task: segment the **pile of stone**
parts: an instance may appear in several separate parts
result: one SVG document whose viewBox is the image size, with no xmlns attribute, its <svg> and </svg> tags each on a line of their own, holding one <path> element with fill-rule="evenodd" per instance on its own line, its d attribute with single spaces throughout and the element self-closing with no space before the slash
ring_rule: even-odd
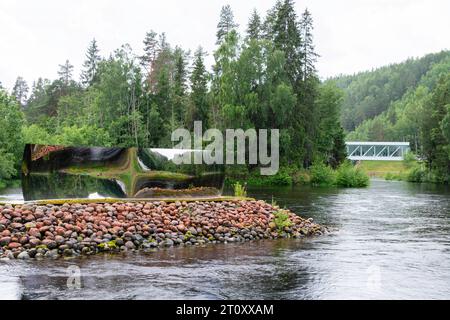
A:
<svg viewBox="0 0 450 320">
<path fill-rule="evenodd" d="M 103 252 L 124 251 L 176 246 L 192 246 L 219 243 L 241 242 L 262 239 L 275 239 L 285 237 L 297 238 L 325 233 L 326 229 L 309 219 L 304 219 L 287 210 L 282 210 L 263 201 L 247 200 L 231 200 L 229 201 L 180 201 L 174 202 L 152 201 L 101 203 L 68 203 L 60 205 L 49 204 L 45 205 L 32 204 L 0 205 L 0 257 L 17 258 L 22 259 L 79 255 L 87 255 Z"/>
</svg>

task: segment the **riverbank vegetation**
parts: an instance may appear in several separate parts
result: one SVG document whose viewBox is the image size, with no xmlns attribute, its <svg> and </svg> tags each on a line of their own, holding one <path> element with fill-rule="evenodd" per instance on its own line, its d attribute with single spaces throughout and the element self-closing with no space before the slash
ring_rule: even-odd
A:
<svg viewBox="0 0 450 320">
<path fill-rule="evenodd" d="M 385 140 L 410 141 L 413 150 L 423 159 L 425 174 L 435 181 L 448 183 L 450 174 L 450 104 L 449 97 L 450 75 L 450 52 L 446 51 L 361 73 L 320 81 L 316 71 L 316 62 L 319 56 L 315 50 L 313 38 L 313 19 L 308 9 L 297 15 L 293 0 L 279 0 L 264 16 L 254 10 L 246 26 L 239 29 L 230 6 L 223 6 L 219 16 L 215 51 L 208 53 L 199 46 L 195 51 L 171 45 L 165 33 L 146 32 L 141 49 L 133 50 L 127 43 L 111 53 L 102 53 L 100 44 L 93 38 L 87 48 L 79 79 L 74 79 L 74 67 L 68 60 L 59 65 L 57 79 L 36 79 L 30 86 L 20 75 L 10 93 L 0 85 L 0 143 L 0 188 L 19 177 L 20 162 L 24 143 L 101 146 L 171 147 L 170 135 L 175 128 L 184 127 L 191 130 L 195 120 L 203 121 L 203 130 L 209 128 L 280 129 L 280 171 L 275 176 L 263 177 L 253 175 L 254 167 L 246 167 L 249 184 L 266 183 L 276 185 L 309 182 L 313 162 L 336 170 L 345 159 L 344 128 L 348 132 L 347 139 L 376 141 Z M 204 60 L 209 53 L 215 60 L 209 69 Z M 235 179 L 234 171 L 242 170 L 239 166 L 229 170 L 231 179 Z M 351 172 L 352 176 L 362 175 Z"/>
<path fill-rule="evenodd" d="M 312 16 L 307 9 L 298 16 L 292 0 L 284 0 L 276 2 L 264 17 L 254 10 L 244 31 L 240 33 L 229 5 L 222 7 L 217 28 L 216 49 L 211 54 L 215 62 L 210 70 L 205 64 L 206 52 L 200 47 L 194 51 L 171 45 L 165 33 L 147 32 L 143 40 L 143 50 L 136 51 L 126 44 L 109 54 L 102 53 L 96 39 L 89 44 L 79 80 L 74 78 L 74 67 L 68 60 L 60 64 L 57 79 L 36 79 L 30 87 L 22 77 L 18 77 L 11 93 L 2 90 L 0 108 L 6 119 L 14 118 L 15 124 L 5 123 L 14 136 L 0 136 L 4 151 L 0 160 L 0 180 L 6 181 L 17 176 L 24 143 L 102 146 L 124 146 L 171 147 L 170 135 L 173 130 L 180 127 L 192 129 L 194 120 L 202 121 L 204 130 L 212 127 L 220 129 L 231 128 L 280 129 L 280 162 L 283 167 L 308 168 L 316 158 L 333 167 L 338 166 L 345 157 L 343 130 L 339 122 L 340 106 L 344 94 L 331 82 L 321 83 L 316 72 L 317 54 L 314 49 Z M 273 179 L 285 180 L 286 176 L 282 173 Z"/>
<path fill-rule="evenodd" d="M 354 166 L 350 161 L 345 161 L 335 169 L 319 160 L 313 163 L 309 168 L 305 169 L 292 166 L 281 168 L 279 172 L 272 176 L 260 176 L 256 170 L 250 171 L 243 167 L 239 170 L 235 170 L 227 176 L 227 183 L 232 185 L 235 188 L 242 183 L 251 186 L 284 186 L 304 184 L 304 185 L 321 186 L 354 187 L 365 187 L 369 185 L 369 177 L 363 169 L 358 166 Z"/>
<path fill-rule="evenodd" d="M 429 181 L 440 183 L 448 183 L 450 178 L 450 51 L 443 51 L 435 54 L 430 54 L 418 59 L 410 59 L 402 63 L 387 66 L 368 72 L 364 72 L 349 76 L 342 76 L 332 80 L 345 91 L 342 107 L 342 124 L 348 132 L 346 139 L 352 141 L 409 141 L 412 151 L 423 161 L 412 168 L 403 167 L 397 174 L 391 172 L 390 177 L 401 176 L 406 180 L 414 180 Z M 364 161 L 362 166 L 370 164 Z"/>
</svg>

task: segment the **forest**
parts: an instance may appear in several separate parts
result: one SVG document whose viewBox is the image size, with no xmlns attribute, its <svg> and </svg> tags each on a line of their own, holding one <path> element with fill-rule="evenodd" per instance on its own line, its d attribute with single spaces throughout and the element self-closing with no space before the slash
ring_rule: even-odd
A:
<svg viewBox="0 0 450 320">
<path fill-rule="evenodd" d="M 307 8 L 298 16 L 292 0 L 278 0 L 266 14 L 262 15 L 255 10 L 251 13 L 243 35 L 239 33 L 230 5 L 222 6 L 217 25 L 215 51 L 207 53 L 199 46 L 195 51 L 171 45 L 166 34 L 149 30 L 144 37 L 141 48 L 134 50 L 126 43 L 108 55 L 101 51 L 101 45 L 94 39 L 86 46 L 80 79 L 74 79 L 74 66 L 67 60 L 58 65 L 58 79 L 38 78 L 30 85 L 19 75 L 10 93 L 0 87 L 0 187 L 4 187 L 18 178 L 24 143 L 101 146 L 171 147 L 170 134 L 175 129 L 181 127 L 191 130 L 194 122 L 200 120 L 205 128 L 280 128 L 280 145 L 281 181 L 289 180 L 293 172 L 325 166 L 336 169 L 345 159 L 345 134 L 348 139 L 371 140 L 393 139 L 411 141 L 415 151 L 427 162 L 427 170 L 437 172 L 443 182 L 448 181 L 450 169 L 450 147 L 449 77 L 450 53 L 446 51 L 367 72 L 320 81 L 315 67 L 319 56 L 315 49 L 313 35 L 313 19 Z M 210 69 L 205 63 L 205 57 L 209 54 L 213 56 L 214 63 Z M 247 174 L 256 168 L 239 168 L 239 174 Z"/>
<path fill-rule="evenodd" d="M 306 10 L 298 17 L 292 0 L 279 1 L 263 18 L 256 10 L 250 16 L 245 34 L 238 33 L 232 9 L 227 5 L 222 8 L 217 26 L 216 50 L 212 53 L 215 62 L 210 70 L 205 64 L 206 52 L 199 46 L 193 53 L 178 46 L 171 46 L 165 34 L 148 31 L 143 41 L 143 54 L 137 54 L 126 44 L 104 57 L 95 39 L 88 45 L 80 79 L 73 79 L 74 68 L 68 60 L 59 65 L 58 79 L 38 79 L 30 86 L 19 76 L 11 93 L 1 92 L 2 131 L 0 139 L 3 143 L 0 162 L 0 179 L 4 181 L 16 177 L 24 142 L 71 145 L 171 147 L 170 137 L 172 130 L 181 127 L 192 129 L 193 121 L 202 120 L 204 128 L 280 128 L 281 163 L 306 168 L 318 157 L 334 167 L 344 159 L 344 133 L 339 122 L 339 108 L 343 93 L 333 84 L 319 82 L 315 65 L 318 56 L 314 48 L 312 15 Z"/>
<path fill-rule="evenodd" d="M 425 167 L 420 175 L 429 175 L 418 179 L 449 183 L 450 170 L 450 50 L 428 55 L 417 59 L 409 59 L 405 62 L 384 67 L 371 71 L 349 76 L 342 76 L 332 79 L 345 93 L 342 105 L 341 122 L 347 133 L 346 137 L 347 141 L 405 141 L 410 142 L 412 151 L 424 162 Z"/>
</svg>

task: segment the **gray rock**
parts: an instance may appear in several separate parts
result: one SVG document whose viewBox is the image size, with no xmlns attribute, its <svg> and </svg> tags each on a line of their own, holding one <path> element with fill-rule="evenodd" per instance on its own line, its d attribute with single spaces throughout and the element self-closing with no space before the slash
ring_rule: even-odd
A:
<svg viewBox="0 0 450 320">
<path fill-rule="evenodd" d="M 135 244 L 131 241 L 127 241 L 125 244 L 125 247 L 128 249 L 133 249 L 135 248 Z"/>
<path fill-rule="evenodd" d="M 20 253 L 19 254 L 17 257 L 17 259 L 25 260 L 30 259 L 30 257 L 28 253 L 29 252 L 24 251 Z"/>
<path fill-rule="evenodd" d="M 162 242 L 162 246 L 166 247 L 170 247 L 174 245 L 174 241 L 170 239 L 166 239 L 166 240 Z"/>
<path fill-rule="evenodd" d="M 195 227 L 191 227 L 187 230 L 190 231 L 193 236 L 194 234 L 194 236 L 198 234 L 197 229 L 193 228 Z"/>
<path fill-rule="evenodd" d="M 54 250 L 50 250 L 45 253 L 45 257 L 52 258 L 57 258 L 59 256 L 58 251 L 57 249 L 52 249 Z"/>
<path fill-rule="evenodd" d="M 43 254 L 39 252 L 40 253 L 36 253 L 35 258 L 38 259 L 42 259 L 44 256 L 44 254 Z"/>
</svg>

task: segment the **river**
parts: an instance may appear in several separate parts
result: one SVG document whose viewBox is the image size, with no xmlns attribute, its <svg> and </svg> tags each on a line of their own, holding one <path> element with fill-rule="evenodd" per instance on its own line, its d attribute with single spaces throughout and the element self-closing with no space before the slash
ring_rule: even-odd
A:
<svg viewBox="0 0 450 320">
<path fill-rule="evenodd" d="M 239 244 L 224 244 L 201 247 L 172 248 L 159 251 L 53 260 L 29 261 L 0 261 L 0 298 L 9 299 L 254 299 L 450 299 L 450 189 L 441 186 L 372 180 L 370 187 L 361 189 L 347 189 L 299 187 L 249 189 L 250 196 L 271 201 L 273 195 L 277 203 L 329 227 L 330 235 L 300 240 L 268 240 Z M 14 190 L 9 194 L 18 194 Z"/>
</svg>

